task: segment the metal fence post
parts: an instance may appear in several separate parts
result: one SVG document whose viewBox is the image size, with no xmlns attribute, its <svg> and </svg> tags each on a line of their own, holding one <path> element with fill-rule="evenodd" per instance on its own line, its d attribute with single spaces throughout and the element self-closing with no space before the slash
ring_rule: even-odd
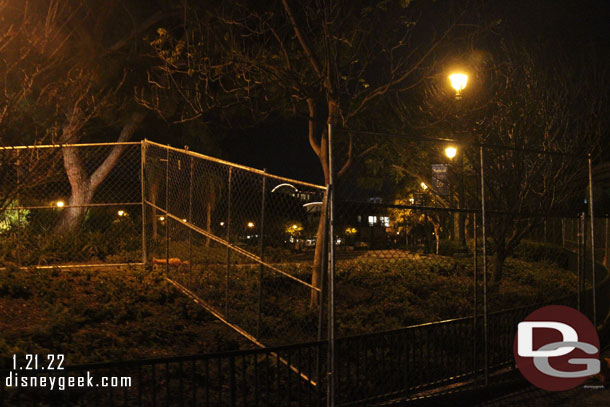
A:
<svg viewBox="0 0 610 407">
<path fill-rule="evenodd" d="M 147 262 L 146 228 L 146 187 L 145 176 L 146 154 L 146 138 L 140 142 L 141 158 L 140 174 L 141 182 L 141 220 L 142 226 L 141 230 L 142 236 L 142 240 L 141 244 L 142 248 L 142 262 L 145 266 Z"/>
<path fill-rule="evenodd" d="M 257 321 L 257 337 L 260 338 L 261 322 L 262 305 L 263 289 L 262 285 L 263 283 L 263 279 L 264 265 L 261 263 L 264 262 L 264 234 L 265 212 L 266 181 L 266 177 L 264 174 L 262 177 L 261 202 L 260 224 L 259 237 L 259 253 L 261 261 L 259 269 L 258 294 Z M 262 171 L 266 172 L 266 168 Z"/>
<path fill-rule="evenodd" d="M 231 205 L 232 201 L 231 197 L 232 183 L 232 167 L 229 167 L 228 172 L 228 194 L 227 217 L 226 240 L 229 245 L 230 243 L 230 238 L 231 216 Z M 225 287 L 225 316 L 229 315 L 228 314 L 229 278 L 230 270 L 231 248 L 227 245 L 227 262 L 226 266 Z"/>
<path fill-rule="evenodd" d="M 166 234 L 165 238 L 166 248 L 166 276 L 169 277 L 169 261 L 170 253 L 169 236 L 169 232 L 170 224 L 168 215 L 169 211 L 169 150 L 170 149 L 166 148 L 166 165 L 165 196 L 165 223 L 166 221 L 165 230 Z"/>
<path fill-rule="evenodd" d="M 188 219 L 189 223 L 194 224 L 193 219 L 192 203 L 193 185 L 193 173 L 194 159 L 191 155 L 190 159 L 190 163 L 189 186 L 189 217 Z M 192 230 L 189 226 L 189 272 L 192 272 L 193 257 L 192 256 Z M 185 149 L 188 151 L 188 148 Z"/>
<path fill-rule="evenodd" d="M 561 231 L 562 247 L 565 248 L 566 246 L 566 232 L 565 219 L 566 218 L 562 217 L 561 222 Z"/>
<path fill-rule="evenodd" d="M 582 238 L 583 234 L 582 227 L 582 215 L 579 214 L 576 224 L 576 241 L 577 277 L 577 309 L 581 312 L 582 297 L 582 288 L 583 284 L 582 277 L 582 271 L 583 267 L 582 262 Z"/>
<path fill-rule="evenodd" d="M 482 237 L 483 277 L 483 310 L 484 362 L 484 385 L 487 386 L 489 381 L 488 372 L 489 365 L 488 354 L 488 324 L 487 291 L 487 266 L 486 233 L 486 221 L 485 198 L 484 169 L 484 153 L 483 146 L 480 146 L 480 167 L 481 199 L 482 227 Z"/>
<path fill-rule="evenodd" d="M 607 269 L 608 268 L 608 264 L 610 260 L 608 257 L 608 251 L 609 247 L 608 243 L 608 214 L 606 214 L 605 225 L 605 229 L 604 256 L 604 265 Z"/>
<path fill-rule="evenodd" d="M 473 317 L 473 379 L 476 383 L 478 366 L 477 354 L 478 322 L 477 320 L 478 316 L 478 300 L 477 296 L 478 290 L 478 245 L 477 241 L 478 237 L 477 230 L 477 214 L 473 213 L 473 234 L 474 236 L 473 249 Z"/>
<path fill-rule="evenodd" d="M 592 302 L 593 308 L 592 321 L 594 326 L 597 327 L 596 320 L 597 322 L 596 295 L 597 286 L 596 277 L 595 250 L 595 229 L 594 206 L 593 188 L 592 167 L 592 162 L 591 155 L 589 152 L 588 157 L 588 167 L 589 189 L 589 207 L 590 223 L 591 245 L 591 257 L 592 287 Z"/>
<path fill-rule="evenodd" d="M 335 313 L 334 290 L 334 194 L 334 180 L 332 155 L 333 151 L 332 146 L 333 126 L 330 122 L 328 125 L 328 167 L 329 173 L 328 198 L 328 220 L 329 238 L 328 271 L 329 275 L 328 282 L 329 286 L 328 299 L 328 352 L 329 364 L 328 368 L 329 372 L 328 385 L 328 399 L 327 403 L 328 407 L 334 407 L 335 403 L 335 386 L 336 382 L 335 375 Z"/>
<path fill-rule="evenodd" d="M 16 195 L 18 208 L 17 209 L 17 230 L 16 235 L 17 239 L 16 250 L 17 263 L 18 267 L 22 267 L 21 247 L 22 243 L 20 229 L 21 231 L 21 212 L 20 208 L 22 205 L 20 198 L 21 183 L 20 168 L 20 152 L 17 150 L 16 170 L 17 180 L 17 186 Z"/>
</svg>

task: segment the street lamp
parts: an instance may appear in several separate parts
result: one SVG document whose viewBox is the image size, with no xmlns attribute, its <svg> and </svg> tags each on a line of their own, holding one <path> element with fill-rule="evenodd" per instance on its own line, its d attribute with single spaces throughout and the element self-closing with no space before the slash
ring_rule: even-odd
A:
<svg viewBox="0 0 610 407">
<path fill-rule="evenodd" d="M 420 185 L 421 187 L 424 191 L 428 189 L 428 186 L 423 182 L 421 182 Z"/>
<path fill-rule="evenodd" d="M 444 151 L 446 156 L 450 159 L 452 159 L 456 156 L 457 152 L 457 148 L 453 146 L 447 146 Z"/>
<path fill-rule="evenodd" d="M 468 77 L 466 74 L 462 73 L 454 73 L 448 76 L 451 83 L 451 85 L 456 91 L 456 98 L 461 98 L 461 92 L 466 86 L 468 81 Z"/>
<path fill-rule="evenodd" d="M 248 228 L 254 228 L 254 226 L 255 226 L 253 222 L 248 222 L 247 225 Z"/>
</svg>

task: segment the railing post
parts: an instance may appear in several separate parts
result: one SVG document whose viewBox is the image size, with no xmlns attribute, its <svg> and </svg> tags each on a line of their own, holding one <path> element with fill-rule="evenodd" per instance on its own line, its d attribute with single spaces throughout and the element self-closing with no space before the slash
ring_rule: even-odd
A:
<svg viewBox="0 0 610 407">
<path fill-rule="evenodd" d="M 595 229 L 594 206 L 593 181 L 592 172 L 592 162 L 591 155 L 589 152 L 588 157 L 588 167 L 589 189 L 589 209 L 590 223 L 591 245 L 591 261 L 592 283 L 592 303 L 593 307 L 592 320 L 594 326 L 597 327 L 596 290 L 597 292 L 595 253 Z"/>
<path fill-rule="evenodd" d="M 232 200 L 231 196 L 232 184 L 232 167 L 228 167 L 228 199 L 227 212 L 226 235 L 226 240 L 230 245 L 231 212 L 231 206 Z M 231 259 L 231 249 L 227 245 L 227 261 L 226 265 L 225 288 L 225 316 L 228 316 L 229 286 L 230 263 Z"/>
<path fill-rule="evenodd" d="M 141 182 L 141 226 L 142 240 L 141 244 L 142 250 L 142 262 L 145 266 L 147 263 L 147 255 L 146 232 L 146 187 L 145 176 L 146 154 L 146 138 L 140 142 L 141 158 L 140 174 Z"/>
<path fill-rule="evenodd" d="M 487 291 L 487 266 L 486 233 L 486 221 L 485 198 L 484 167 L 484 153 L 483 146 L 480 146 L 480 176 L 481 198 L 482 228 L 482 237 L 483 273 L 483 323 L 484 355 L 484 385 L 487 386 L 489 381 L 488 372 L 489 365 L 488 354 L 488 324 Z"/>
<path fill-rule="evenodd" d="M 266 177 L 264 174 L 262 177 L 261 202 L 260 224 L 259 233 L 259 253 L 261 261 L 259 269 L 258 294 L 257 321 L 257 337 L 260 338 L 262 305 L 263 289 L 263 281 L 264 265 L 261 263 L 264 262 L 264 233 L 265 211 L 266 183 Z M 266 172 L 266 168 L 262 171 Z"/>
<path fill-rule="evenodd" d="M 230 397 L 230 403 L 231 407 L 236 406 L 236 400 L 237 396 L 236 391 L 236 383 L 235 360 L 235 356 L 231 355 L 229 359 L 229 371 L 230 379 L 229 377 Z"/>
</svg>

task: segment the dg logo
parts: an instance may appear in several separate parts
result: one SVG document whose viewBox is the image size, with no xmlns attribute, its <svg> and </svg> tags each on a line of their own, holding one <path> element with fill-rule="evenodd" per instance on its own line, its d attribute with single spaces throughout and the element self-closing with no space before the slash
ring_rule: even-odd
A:
<svg viewBox="0 0 610 407">
<path fill-rule="evenodd" d="M 570 307 L 553 305 L 541 308 L 528 315 L 524 321 L 519 323 L 513 349 L 517 367 L 526 379 L 534 385 L 545 390 L 554 391 L 567 390 L 581 385 L 587 378 L 600 372 L 599 348 L 600 348 L 598 335 L 592 323 L 580 312 Z"/>
</svg>

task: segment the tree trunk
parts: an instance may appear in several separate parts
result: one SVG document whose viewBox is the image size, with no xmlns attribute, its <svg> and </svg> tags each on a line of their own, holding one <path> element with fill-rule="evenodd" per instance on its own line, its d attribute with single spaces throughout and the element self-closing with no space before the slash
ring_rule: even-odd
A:
<svg viewBox="0 0 610 407">
<path fill-rule="evenodd" d="M 307 99 L 310 117 L 309 124 L 309 140 L 312 148 L 318 157 L 323 171 L 325 186 L 330 182 L 330 174 L 328 164 L 328 135 L 324 130 L 319 143 L 316 142 L 317 127 L 316 120 L 317 115 L 315 102 L 311 99 Z M 316 235 L 316 243 L 312 268 L 312 274 L 311 285 L 316 288 L 320 288 L 321 272 L 322 263 L 324 256 L 324 251 L 326 238 L 326 214 L 327 200 L 325 195 L 321 208 L 320 219 Z M 319 292 L 312 289 L 310 299 L 310 308 L 319 305 Z"/>
<path fill-rule="evenodd" d="M 439 254 L 440 238 L 439 234 L 440 230 L 440 224 L 436 225 L 436 223 L 434 226 L 434 230 L 436 246 L 435 251 L 436 255 L 438 255 Z"/>
<path fill-rule="evenodd" d="M 211 234 L 211 229 L 212 209 L 212 202 L 208 200 L 208 201 L 206 205 L 206 231 Z M 206 237 L 205 247 L 210 247 L 210 243 L 211 241 L 209 237 Z"/>
<path fill-rule="evenodd" d="M 62 217 L 56 227 L 58 233 L 73 233 L 83 221 L 87 209 L 87 205 L 91 203 L 94 193 L 99 186 L 116 164 L 126 146 L 117 144 L 90 177 L 87 173 L 78 154 L 78 147 L 62 147 L 64 167 L 71 187 L 71 195 L 67 206 L 63 211 Z M 62 138 L 62 143 L 76 143 L 79 138 L 78 132 L 84 123 L 79 122 L 79 114 L 75 110 L 70 121 L 63 129 Z M 134 113 L 122 129 L 118 142 L 124 142 L 131 136 L 145 115 L 138 113 Z"/>
<path fill-rule="evenodd" d="M 456 241 L 460 239 L 462 235 L 461 232 L 460 216 L 459 212 L 455 212 L 452 216 L 453 220 L 453 231 L 452 240 Z"/>
<path fill-rule="evenodd" d="M 495 284 L 499 285 L 502 279 L 503 275 L 503 267 L 506 257 L 506 255 L 503 250 L 498 250 L 496 254 L 492 257 L 493 273 L 493 280 Z"/>
</svg>

